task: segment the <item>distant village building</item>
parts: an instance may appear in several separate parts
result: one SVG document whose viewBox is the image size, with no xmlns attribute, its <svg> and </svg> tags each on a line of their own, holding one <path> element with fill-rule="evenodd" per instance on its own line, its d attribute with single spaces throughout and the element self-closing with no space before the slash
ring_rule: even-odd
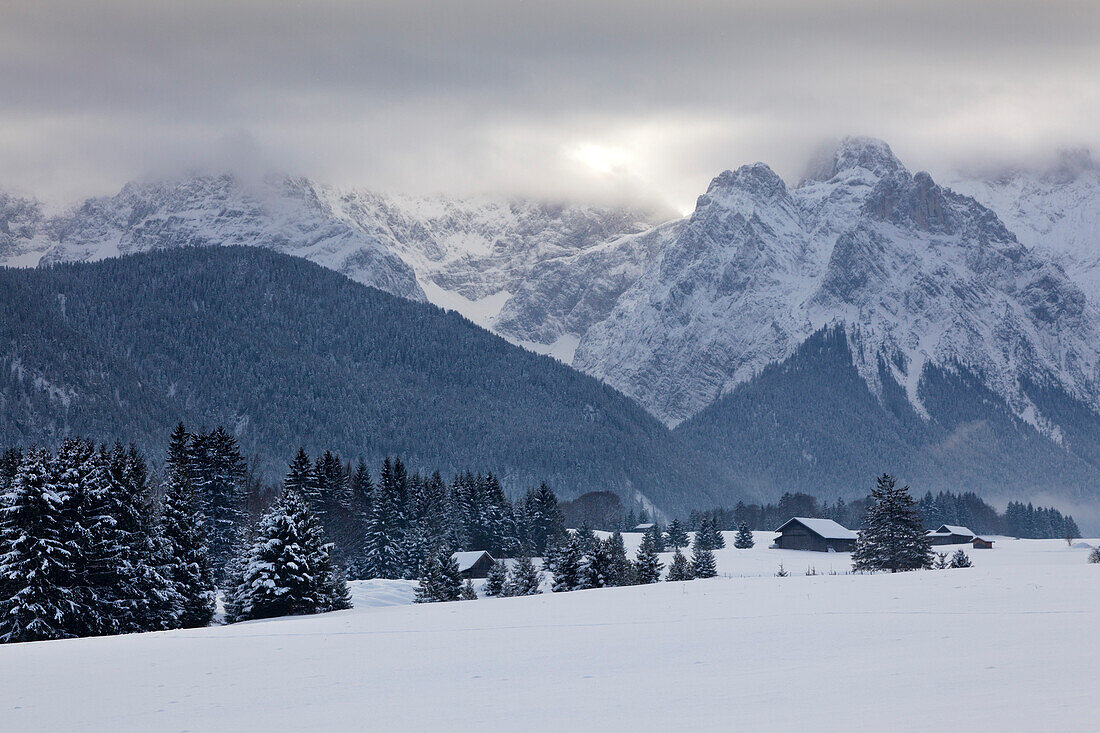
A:
<svg viewBox="0 0 1100 733">
<path fill-rule="evenodd" d="M 775 530 L 779 535 L 772 546 L 781 549 L 802 550 L 824 552 L 853 552 L 858 537 L 856 533 L 829 519 L 794 517 Z"/>
<path fill-rule="evenodd" d="M 650 530 L 654 525 L 654 523 L 640 523 L 635 526 L 632 531 L 635 532 L 644 533 Z"/>
<path fill-rule="evenodd" d="M 459 571 L 463 578 L 481 579 L 486 578 L 489 570 L 496 560 L 486 551 L 467 551 L 465 552 L 456 552 L 452 555 L 458 566 Z"/>
<path fill-rule="evenodd" d="M 969 544 L 977 537 L 976 533 L 963 526 L 946 525 L 944 524 L 937 529 L 929 532 L 925 535 L 930 539 L 932 546 L 964 544 Z"/>
<path fill-rule="evenodd" d="M 974 549 L 992 549 L 993 545 L 993 540 L 975 536 L 972 541 L 972 545 Z"/>
</svg>

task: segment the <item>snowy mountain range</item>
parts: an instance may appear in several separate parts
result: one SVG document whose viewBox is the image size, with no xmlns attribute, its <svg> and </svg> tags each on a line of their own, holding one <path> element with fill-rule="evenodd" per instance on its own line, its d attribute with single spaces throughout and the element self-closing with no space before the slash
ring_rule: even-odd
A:
<svg viewBox="0 0 1100 733">
<path fill-rule="evenodd" d="M 1022 244 L 994 213 L 973 200 L 939 186 L 925 173 L 911 174 L 880 140 L 846 139 L 827 162 L 792 190 L 767 166 L 759 163 L 717 176 L 678 235 L 619 300 L 607 320 L 592 326 L 580 341 L 574 365 L 611 383 L 672 425 L 684 420 L 774 363 L 789 357 L 810 335 L 828 325 L 845 325 L 859 373 L 875 388 L 883 363 L 920 412 L 919 384 L 925 364 L 962 365 L 973 370 L 1020 415 L 1037 424 L 1042 420 L 1019 385 L 1023 378 L 1059 385 L 1069 396 L 1100 409 L 1100 310 L 1051 258 Z"/>
<path fill-rule="evenodd" d="M 115 196 L 91 199 L 58 216 L 46 216 L 37 200 L 0 194 L 0 264 L 19 265 L 81 260 L 184 245 L 251 244 L 297 255 L 402 297 L 453 309 L 519 345 L 554 356 L 626 393 L 671 427 L 683 423 L 693 440 L 717 447 L 730 440 L 720 430 L 752 428 L 718 413 L 734 409 L 775 421 L 781 409 L 762 389 L 794 389 L 787 377 L 848 363 L 878 408 L 863 404 L 857 422 L 876 409 L 906 415 L 889 455 L 931 471 L 932 483 L 942 484 L 973 456 L 975 440 L 1000 444 L 1006 431 L 1032 431 L 1015 444 L 1044 452 L 1045 472 L 1087 483 L 1100 462 L 1100 167 L 1085 153 L 1069 154 L 1051 169 L 984 176 L 957 174 L 942 186 L 926 173 L 911 173 L 882 140 L 849 137 L 814 162 L 802 181 L 791 187 L 763 162 L 720 173 L 689 216 L 661 223 L 659 215 L 642 210 L 500 199 L 419 198 L 329 187 L 286 175 L 247 180 L 227 174 L 128 184 Z M 797 460 L 818 461 L 825 430 L 789 451 Z M 844 370 L 820 376 L 818 393 L 855 394 L 828 382 Z M 797 410 L 768 435 L 799 434 Z M 987 405 L 966 417 L 945 404 Z M 1058 451 L 1073 453 L 1070 467 L 1059 466 Z M 969 450 L 944 459 L 961 439 Z M 1019 472 L 1005 463 L 1004 477 Z M 822 415 L 838 408 L 821 403 Z"/>
</svg>

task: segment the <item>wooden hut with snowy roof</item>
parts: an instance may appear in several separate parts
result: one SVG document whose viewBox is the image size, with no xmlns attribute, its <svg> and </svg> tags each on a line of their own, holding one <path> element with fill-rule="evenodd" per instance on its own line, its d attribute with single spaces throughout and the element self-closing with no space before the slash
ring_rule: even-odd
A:
<svg viewBox="0 0 1100 733">
<path fill-rule="evenodd" d="M 452 553 L 457 565 L 462 578 L 472 578 L 477 579 L 486 578 L 489 570 L 496 560 L 486 551 L 467 551 Z"/>
<path fill-rule="evenodd" d="M 780 535 L 776 538 L 773 546 L 780 549 L 802 550 L 824 552 L 853 552 L 858 537 L 856 533 L 829 519 L 793 517 L 774 531 Z"/>
<path fill-rule="evenodd" d="M 966 527 L 962 526 L 948 525 L 944 524 L 935 530 L 929 531 L 926 535 L 934 546 L 947 545 L 966 544 L 971 543 L 977 535 Z"/>
</svg>

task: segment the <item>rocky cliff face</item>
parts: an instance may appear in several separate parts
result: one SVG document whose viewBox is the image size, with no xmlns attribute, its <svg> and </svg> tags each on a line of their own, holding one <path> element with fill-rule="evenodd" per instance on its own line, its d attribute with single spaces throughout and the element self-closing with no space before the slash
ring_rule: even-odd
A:
<svg viewBox="0 0 1100 733">
<path fill-rule="evenodd" d="M 858 370 L 873 390 L 879 389 L 883 364 L 918 412 L 923 411 L 918 385 L 925 366 L 959 364 L 974 372 L 1019 415 L 1041 424 L 1043 419 L 1019 385 L 1023 377 L 1056 384 L 1075 398 L 1096 408 L 1100 361 L 1100 313 L 1055 262 L 1021 244 L 990 209 L 936 184 L 926 173 L 910 174 L 881 141 L 850 138 L 793 191 L 763 163 L 718 175 L 677 237 L 617 303 L 607 320 L 592 327 L 581 340 L 573 363 L 634 397 L 671 425 L 684 420 L 773 363 L 785 359 L 813 333 L 828 325 L 844 325 Z"/>
<path fill-rule="evenodd" d="M 1100 302 L 1100 165 L 1087 150 L 1071 150 L 1062 152 L 1053 164 L 1033 169 L 1019 169 L 993 175 L 955 174 L 946 182 L 949 187 L 974 198 L 996 213 L 1024 244 L 1046 254 L 1060 264 L 1073 281 L 1083 289 L 1091 301 Z"/>
</svg>

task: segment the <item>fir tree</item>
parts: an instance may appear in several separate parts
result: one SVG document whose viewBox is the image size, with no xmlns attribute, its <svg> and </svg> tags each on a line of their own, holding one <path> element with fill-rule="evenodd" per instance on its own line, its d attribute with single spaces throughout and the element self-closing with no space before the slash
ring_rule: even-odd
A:
<svg viewBox="0 0 1100 733">
<path fill-rule="evenodd" d="M 242 620 L 317 613 L 350 607 L 350 600 L 345 582 L 331 562 L 330 545 L 325 543 L 321 526 L 297 492 L 289 491 L 284 493 L 258 524 L 254 543 L 249 550 L 247 564 L 236 594 Z"/>
<path fill-rule="evenodd" d="M 1087 559 L 1090 564 L 1100 564 L 1100 548 L 1093 548 L 1090 552 Z"/>
<path fill-rule="evenodd" d="M 549 546 L 559 541 L 565 534 L 564 518 L 554 492 L 543 482 L 536 491 L 529 495 L 526 501 L 526 514 L 528 522 L 528 538 L 533 552 L 539 555 L 545 555 Z"/>
<path fill-rule="evenodd" d="M 78 558 L 74 556 L 74 546 L 68 542 L 64 525 L 64 505 L 68 497 L 60 493 L 52 474 L 50 457 L 44 450 L 32 448 L 23 457 L 9 488 L 0 501 L 0 625 L 0 641 L 12 642 L 69 638 L 82 626 L 80 599 L 75 590 L 78 572 Z"/>
<path fill-rule="evenodd" d="M 715 557 L 710 547 L 710 542 L 704 541 L 700 542 L 701 533 L 697 536 L 693 549 L 693 553 L 691 563 L 691 573 L 694 578 L 702 579 L 715 577 L 717 573 Z"/>
<path fill-rule="evenodd" d="M 416 603 L 445 602 L 458 600 L 462 583 L 456 560 L 451 552 L 443 548 L 438 548 L 432 552 L 422 568 L 419 579 L 419 585 L 414 599 Z"/>
<path fill-rule="evenodd" d="M 198 509 L 198 503 L 184 474 L 170 469 L 164 488 L 159 529 L 165 544 L 163 567 L 164 574 L 173 585 L 180 598 L 178 625 L 184 628 L 205 627 L 211 622 L 215 608 L 215 592 L 213 578 L 201 525 L 201 514 Z"/>
<path fill-rule="evenodd" d="M 723 549 L 727 546 L 723 535 L 719 527 L 717 519 L 712 518 L 711 522 L 710 537 L 709 545 L 711 550 Z"/>
<path fill-rule="evenodd" d="M 477 600 L 478 596 L 471 579 L 467 579 L 460 589 L 459 600 Z"/>
<path fill-rule="evenodd" d="M 950 568 L 967 568 L 972 566 L 972 562 L 963 550 L 959 548 L 952 556 L 950 563 Z"/>
<path fill-rule="evenodd" d="M 688 546 L 689 542 L 688 534 L 681 521 L 677 517 L 667 526 L 667 532 L 668 546 L 674 548 L 680 548 Z"/>
<path fill-rule="evenodd" d="M 386 458 L 384 462 L 381 477 L 375 488 L 371 503 L 371 516 L 367 526 L 365 541 L 365 555 L 366 577 L 395 579 L 403 577 L 404 571 L 402 564 L 402 519 L 398 506 L 399 497 L 390 459 Z"/>
<path fill-rule="evenodd" d="M 939 570 L 946 569 L 948 566 L 947 553 L 943 552 L 936 552 L 936 559 L 933 564 L 933 568 Z"/>
<path fill-rule="evenodd" d="M 634 565 L 635 573 L 635 581 L 640 584 L 658 583 L 663 566 L 656 551 L 652 549 L 652 543 L 647 547 L 644 541 L 637 552 Z"/>
<path fill-rule="evenodd" d="M 553 567 L 553 583 L 552 588 L 553 592 L 564 592 L 576 590 L 580 586 L 582 565 L 584 557 L 575 536 L 569 535 L 556 554 Z"/>
<path fill-rule="evenodd" d="M 283 491 L 292 491 L 312 503 L 319 499 L 314 494 L 316 487 L 313 477 L 313 466 L 309 457 L 304 448 L 300 446 L 294 458 L 289 465 L 286 477 L 283 482 Z"/>
<path fill-rule="evenodd" d="M 742 521 L 739 526 L 737 534 L 734 541 L 734 547 L 738 549 L 751 549 L 754 545 L 754 541 L 753 534 L 745 521 Z"/>
<path fill-rule="evenodd" d="M 666 580 L 671 582 L 676 581 L 684 581 L 693 579 L 692 569 L 689 564 L 687 559 L 679 548 L 676 548 L 669 569 Z"/>
<path fill-rule="evenodd" d="M 508 570 L 506 564 L 500 560 L 496 560 L 487 573 L 484 593 L 486 597 L 502 597 L 506 595 L 506 585 L 508 581 Z"/>
<path fill-rule="evenodd" d="M 634 584 L 634 569 L 626 554 L 625 545 L 622 534 L 617 530 L 604 541 L 604 547 L 607 557 L 607 572 L 606 585 L 613 587 L 625 586 Z"/>
<path fill-rule="evenodd" d="M 694 538 L 693 549 L 700 549 L 711 550 L 715 549 L 713 545 L 713 536 L 711 520 L 709 516 L 703 516 L 698 525 Z"/>
<path fill-rule="evenodd" d="M 919 512 L 907 486 L 899 488 L 894 478 L 885 474 L 878 478 L 872 492 L 872 504 L 867 513 L 864 528 L 860 530 L 853 557 L 853 568 L 858 571 L 889 570 L 893 572 L 929 568 L 932 564 L 931 545 L 925 534 Z"/>
<path fill-rule="evenodd" d="M 506 594 L 510 596 L 520 596 L 535 595 L 541 593 L 540 587 L 542 578 L 541 571 L 536 570 L 532 559 L 525 554 L 521 554 L 517 559 L 515 565 L 507 582 Z"/>
</svg>

